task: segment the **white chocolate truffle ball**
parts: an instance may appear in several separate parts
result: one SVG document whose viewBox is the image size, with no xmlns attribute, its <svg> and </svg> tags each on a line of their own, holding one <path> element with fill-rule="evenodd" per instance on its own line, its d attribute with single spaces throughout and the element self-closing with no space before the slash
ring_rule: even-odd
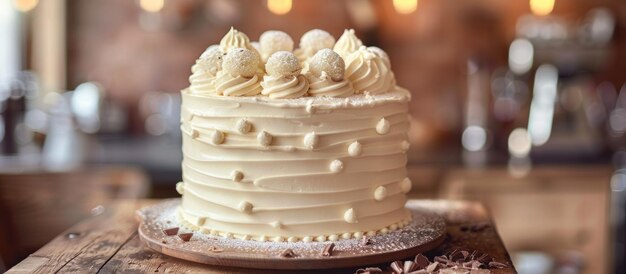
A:
<svg viewBox="0 0 626 274">
<path fill-rule="evenodd" d="M 293 53 L 286 51 L 279 51 L 274 53 L 269 57 L 267 62 L 265 66 L 268 75 L 273 76 L 296 76 L 301 73 L 302 68 L 297 58 Z"/>
<path fill-rule="evenodd" d="M 327 48 L 328 49 L 332 49 L 336 41 L 334 37 L 326 31 L 318 29 L 314 29 L 307 32 L 301 37 L 299 47 L 304 50 L 305 54 L 311 56 L 318 52 L 319 50 Z"/>
<path fill-rule="evenodd" d="M 265 56 L 269 56 L 276 52 L 281 51 L 293 51 L 294 46 L 294 42 L 292 38 L 286 33 L 281 31 L 272 30 L 264 32 L 259 38 L 260 52 Z"/>
<path fill-rule="evenodd" d="M 343 59 L 337 53 L 330 49 L 322 49 L 317 52 L 312 58 L 309 64 L 309 71 L 319 78 L 322 72 L 326 72 L 333 81 L 340 81 L 344 79 L 345 67 L 345 63 Z"/>
<path fill-rule="evenodd" d="M 223 53 L 220 50 L 218 45 L 211 45 L 202 53 L 196 63 L 205 71 L 210 72 L 214 75 L 217 71 L 221 70 Z"/>
<path fill-rule="evenodd" d="M 223 57 L 223 61 L 222 65 L 224 70 L 232 76 L 234 77 L 239 76 L 247 77 L 251 77 L 255 75 L 257 71 L 260 62 L 259 57 L 257 53 L 247 49 L 243 48 L 234 48 L 229 50 L 228 50 L 227 54 Z"/>
<path fill-rule="evenodd" d="M 221 61 L 223 54 L 220 50 L 218 45 L 211 45 L 200 55 L 199 59 L 206 60 L 210 60 L 213 62 L 220 60 L 218 61 L 222 62 Z"/>
</svg>

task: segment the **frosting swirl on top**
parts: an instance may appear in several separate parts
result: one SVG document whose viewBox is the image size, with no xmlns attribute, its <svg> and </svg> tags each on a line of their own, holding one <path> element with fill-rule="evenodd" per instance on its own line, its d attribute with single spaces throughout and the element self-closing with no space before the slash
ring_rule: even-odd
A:
<svg viewBox="0 0 626 274">
<path fill-rule="evenodd" d="M 350 81 L 344 78 L 345 68 L 345 64 L 342 58 L 335 52 L 329 49 L 323 49 L 319 51 L 311 58 L 309 63 L 310 69 L 307 75 L 310 82 L 310 88 L 309 93 L 313 96 L 346 97 L 354 94 L 354 89 Z"/>
<path fill-rule="evenodd" d="M 258 54 L 250 50 L 243 48 L 231 48 L 224 57 L 222 65 L 223 69 L 217 73 L 215 81 L 215 87 L 217 94 L 228 96 L 253 96 L 261 93 L 260 78 L 256 72 L 256 69 L 260 62 Z"/>
<path fill-rule="evenodd" d="M 256 49 L 252 45 L 247 35 L 231 27 L 229 31 L 221 40 L 219 45 L 219 49 L 223 52 L 227 52 L 229 50 L 233 48 L 245 48 L 253 51 L 258 53 Z"/>
<path fill-rule="evenodd" d="M 249 78 L 241 76 L 237 76 L 233 77 L 228 73 L 224 71 L 220 71 L 217 75 L 215 82 L 215 87 L 217 94 L 221 95 L 230 96 L 252 96 L 260 94 L 262 89 L 259 79 L 258 75 L 256 74 Z"/>
<path fill-rule="evenodd" d="M 216 93 L 214 81 L 217 73 L 221 68 L 222 60 L 222 53 L 217 45 L 212 45 L 205 51 L 191 68 L 192 74 L 189 78 L 190 84 L 190 91 L 193 93 Z"/>
<path fill-rule="evenodd" d="M 339 38 L 337 42 L 334 46 L 333 50 L 339 54 L 342 58 L 346 59 L 352 53 L 358 50 L 363 44 L 361 40 L 356 37 L 354 29 L 348 29 L 350 30 L 345 30 L 341 37 Z"/>
<path fill-rule="evenodd" d="M 264 76 L 264 80 L 262 84 L 263 88 L 262 94 L 267 95 L 271 98 L 297 98 L 305 95 L 309 88 L 308 80 L 304 76 L 300 74 L 302 68 L 301 67 L 296 56 L 292 53 L 287 51 L 278 51 L 270 56 L 267 62 L 266 67 L 268 75 Z"/>
<path fill-rule="evenodd" d="M 353 95 L 355 91 L 350 81 L 344 79 L 337 81 L 332 80 L 330 76 L 323 70 L 319 78 L 311 73 L 307 74 L 310 84 L 308 93 L 312 96 L 342 97 L 347 97 Z"/>
<path fill-rule="evenodd" d="M 395 79 L 393 74 L 387 66 L 382 58 L 373 52 L 362 46 L 358 51 L 354 52 L 348 56 L 346 64 L 346 76 L 352 83 L 357 93 L 368 92 L 374 94 L 382 93 L 390 91 L 395 84 Z"/>
<path fill-rule="evenodd" d="M 190 91 L 197 94 L 204 93 L 216 93 L 215 88 L 215 76 L 211 75 L 208 71 L 206 71 L 200 67 L 198 60 L 195 65 L 193 65 L 191 70 L 193 74 L 189 77 L 190 87 Z"/>
<path fill-rule="evenodd" d="M 274 76 L 266 75 L 261 85 L 263 86 L 262 94 L 270 97 L 271 98 L 282 99 L 297 98 L 301 97 L 305 95 L 309 89 L 309 83 L 307 79 L 303 75 L 293 76 Z"/>
</svg>

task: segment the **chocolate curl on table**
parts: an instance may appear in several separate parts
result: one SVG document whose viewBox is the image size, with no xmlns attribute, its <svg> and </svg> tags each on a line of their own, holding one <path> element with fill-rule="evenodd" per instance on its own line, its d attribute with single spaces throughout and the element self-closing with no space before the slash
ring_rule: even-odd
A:
<svg viewBox="0 0 626 274">
<path fill-rule="evenodd" d="M 419 269 L 424 269 L 431 264 L 431 263 L 427 257 L 421 254 L 419 254 L 415 257 L 414 261 Z"/>
<path fill-rule="evenodd" d="M 224 251 L 223 249 L 213 246 L 210 246 L 207 250 L 214 253 L 220 253 Z"/>
<path fill-rule="evenodd" d="M 163 230 L 163 233 L 167 236 L 172 236 L 178 234 L 179 228 L 180 227 L 174 227 L 172 228 L 171 228 Z"/>
<path fill-rule="evenodd" d="M 362 239 L 361 244 L 364 245 L 368 245 L 372 244 L 372 242 L 370 238 L 366 236 L 365 235 Z"/>
<path fill-rule="evenodd" d="M 193 235 L 193 233 L 183 233 L 178 235 L 180 239 L 184 241 L 185 242 L 189 242 Z"/>
<path fill-rule="evenodd" d="M 370 267 L 372 268 L 359 269 L 354 273 L 356 274 L 381 274 L 383 273 L 382 269 L 375 267 Z"/>
<path fill-rule="evenodd" d="M 285 258 L 292 258 L 297 256 L 295 252 L 292 249 L 288 248 L 284 250 L 279 254 L 279 256 Z"/>
<path fill-rule="evenodd" d="M 325 245 L 324 249 L 322 253 L 322 256 L 332 256 L 332 254 L 334 250 L 335 245 L 334 243 L 330 243 L 326 245 Z"/>
</svg>

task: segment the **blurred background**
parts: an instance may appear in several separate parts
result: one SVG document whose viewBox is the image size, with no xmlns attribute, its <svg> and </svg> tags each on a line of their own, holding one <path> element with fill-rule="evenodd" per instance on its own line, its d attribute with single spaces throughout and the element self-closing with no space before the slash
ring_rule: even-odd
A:
<svg viewBox="0 0 626 274">
<path fill-rule="evenodd" d="M 485 202 L 520 273 L 625 273 L 626 161 L 626 3 L 622 0 L 276 0 L 233 1 L 223 0 L 0 0 L 0 271 L 9 268 L 68 227 L 86 217 L 103 213 L 108 202 L 122 198 L 160 198 L 177 196 L 174 185 L 181 179 L 180 100 L 179 91 L 187 86 L 192 63 L 209 45 L 216 44 L 232 25 L 256 41 L 265 30 L 278 29 L 289 33 L 297 43 L 303 33 L 313 28 L 325 29 L 338 38 L 345 28 L 353 28 L 365 44 L 379 46 L 388 52 L 399 84 L 412 91 L 409 170 L 414 186 L 410 196 L 425 199 L 465 199 Z"/>
</svg>

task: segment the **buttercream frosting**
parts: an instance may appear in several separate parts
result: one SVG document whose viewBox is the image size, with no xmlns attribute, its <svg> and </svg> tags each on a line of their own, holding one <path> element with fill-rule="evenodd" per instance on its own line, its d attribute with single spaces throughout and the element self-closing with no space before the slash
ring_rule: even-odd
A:
<svg viewBox="0 0 626 274">
<path fill-rule="evenodd" d="M 333 49 L 336 52 L 343 58 L 345 59 L 352 53 L 358 50 L 363 44 L 361 40 L 357 38 L 353 29 L 347 29 L 337 41 Z"/>
<path fill-rule="evenodd" d="M 261 93 L 262 89 L 259 77 L 256 70 L 260 61 L 258 55 L 250 50 L 243 48 L 231 48 L 223 58 L 223 70 L 219 71 L 215 80 L 215 85 L 216 93 L 220 95 L 231 96 L 253 96 Z"/>
<path fill-rule="evenodd" d="M 271 98 L 280 98 L 285 99 L 303 97 L 309 89 L 309 85 L 308 80 L 304 76 L 300 74 L 301 68 L 297 58 L 293 53 L 285 51 L 280 51 L 271 55 L 266 64 L 267 75 L 265 76 L 262 84 L 263 88 L 262 94 L 270 97 Z"/>
<path fill-rule="evenodd" d="M 349 54 L 346 60 L 346 70 L 345 75 L 352 83 L 357 93 L 367 92 L 374 94 L 387 92 L 395 87 L 395 78 L 392 72 L 385 64 L 384 59 L 362 45 L 358 50 Z"/>
<path fill-rule="evenodd" d="M 326 72 L 322 72 L 322 76 L 318 77 L 311 74 L 307 74 L 310 84 L 308 93 L 312 96 L 341 97 L 347 97 L 353 95 L 355 91 L 350 81 L 344 79 L 340 81 L 333 81 Z"/>
<path fill-rule="evenodd" d="M 305 95 L 309 89 L 309 83 L 307 79 L 302 75 L 294 76 L 272 76 L 266 75 L 264 79 L 262 84 L 263 88 L 262 94 L 270 97 L 271 98 L 281 98 L 285 99 L 290 98 L 296 98 L 301 97 Z"/>
<path fill-rule="evenodd" d="M 405 200 L 406 156 L 400 145 L 405 140 L 408 127 L 408 91 L 399 88 L 391 92 L 374 96 L 356 95 L 347 100 L 327 97 L 304 97 L 293 99 L 274 99 L 267 97 L 229 97 L 214 95 L 193 94 L 186 90 L 182 92 L 183 169 L 184 193 L 180 216 L 183 222 L 217 235 L 260 240 L 310 240 L 338 240 L 345 237 L 359 238 L 371 231 L 375 233 L 398 228 L 410 217 L 404 206 Z M 390 123 L 389 133 L 382 135 L 376 132 L 376 123 L 384 116 Z M 215 144 L 208 138 L 213 131 L 224 132 L 225 138 L 221 144 Z M 386 198 L 377 201 L 375 189 L 381 186 L 386 188 Z M 346 211 L 352 207 L 357 222 L 351 223 L 345 220 Z M 241 118 L 251 125 L 245 134 L 238 130 Z M 195 140 L 190 136 L 192 127 L 200 133 Z M 313 114 L 306 111 L 307 106 L 314 106 L 316 110 Z M 199 218 L 205 218 L 202 225 L 195 224 Z M 281 222 L 280 228 L 275 227 L 271 222 Z M 348 152 L 358 146 L 359 153 Z M 241 175 L 232 175 L 237 170 Z"/>
<path fill-rule="evenodd" d="M 219 48 L 222 52 L 226 52 L 233 48 L 245 48 L 257 52 L 256 48 L 252 45 L 249 38 L 246 34 L 235 29 L 232 26 L 229 31 L 221 40 L 219 44 Z"/>
<path fill-rule="evenodd" d="M 221 95 L 230 96 L 252 96 L 257 95 L 261 93 L 262 89 L 258 76 L 256 74 L 249 78 L 241 76 L 237 76 L 233 77 L 228 73 L 224 71 L 219 71 L 217 77 L 215 80 L 215 85 L 216 93 Z"/>
<path fill-rule="evenodd" d="M 404 206 L 411 184 L 406 171 L 409 92 L 395 85 L 387 55 L 381 49 L 365 48 L 352 31 L 346 31 L 336 44 L 330 34 L 317 31 L 301 39 L 300 49 L 310 49 L 305 64 L 309 66 L 307 73 L 302 72 L 301 60 L 280 42 L 261 52 L 270 52 L 264 62 L 245 34 L 231 29 L 211 56 L 222 58 L 209 62 L 198 61 L 192 70 L 189 88 L 182 91 L 181 128 L 183 135 L 183 179 L 175 188 L 183 196 L 178 215 L 183 225 L 203 233 L 246 240 L 289 242 L 335 241 L 387 233 L 405 226 L 410 221 L 410 214 Z M 323 37 L 319 41 L 310 37 Z"/>
<path fill-rule="evenodd" d="M 217 72 L 221 69 L 222 57 L 223 53 L 219 49 L 219 45 L 212 45 L 196 60 L 195 64 L 191 67 L 192 74 L 189 78 L 190 86 L 190 91 L 194 93 L 215 93 L 215 83 L 214 83 Z"/>
</svg>

